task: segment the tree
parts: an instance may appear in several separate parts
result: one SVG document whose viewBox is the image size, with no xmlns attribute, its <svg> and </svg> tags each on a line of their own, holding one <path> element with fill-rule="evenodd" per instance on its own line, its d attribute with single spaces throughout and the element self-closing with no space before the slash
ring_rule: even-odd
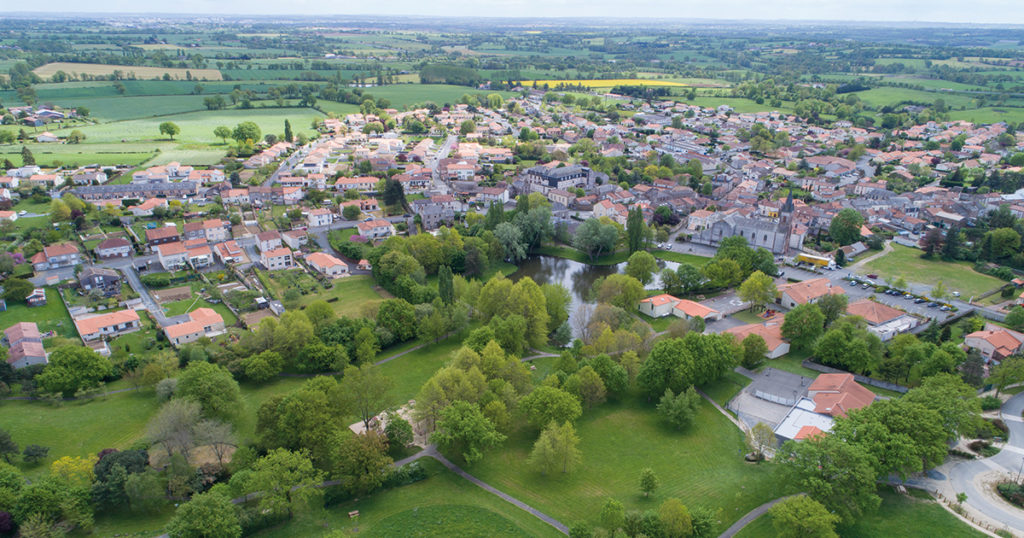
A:
<svg viewBox="0 0 1024 538">
<path fill-rule="evenodd" d="M 1018 355 L 1014 355 L 1005 359 L 993 368 L 988 379 L 996 388 L 996 395 L 1012 384 L 1024 381 L 1024 357 Z"/>
<path fill-rule="evenodd" d="M 158 127 L 160 134 L 166 134 L 173 141 L 174 136 L 180 133 L 181 131 L 180 127 L 176 124 L 172 122 L 161 122 Z"/>
<path fill-rule="evenodd" d="M 691 516 L 686 506 L 678 498 L 669 498 L 662 503 L 658 513 L 663 529 L 665 538 L 686 538 L 692 535 L 693 529 Z"/>
<path fill-rule="evenodd" d="M 625 519 L 625 510 L 622 503 L 612 498 L 608 498 L 602 508 L 600 515 L 600 526 L 611 533 L 624 526 Z"/>
<path fill-rule="evenodd" d="M 560 424 L 575 421 L 582 413 L 582 408 L 578 399 L 564 390 L 554 387 L 543 385 L 537 387 L 529 394 L 521 399 L 519 403 L 520 410 L 525 414 L 530 424 L 538 428 L 542 428 L 553 422 Z"/>
<path fill-rule="evenodd" d="M 217 460 L 218 465 L 224 466 L 224 458 L 228 456 L 230 451 L 237 447 L 237 441 L 232 431 L 231 424 L 214 420 L 203 420 L 197 424 L 194 430 L 194 434 L 197 445 L 202 446 L 208 446 L 213 453 Z"/>
<path fill-rule="evenodd" d="M 238 124 L 234 129 L 231 136 L 234 140 L 240 144 L 245 143 L 250 141 L 254 143 L 260 140 L 262 135 L 262 132 L 258 125 L 250 121 L 246 121 Z"/>
<path fill-rule="evenodd" d="M 232 136 L 232 131 L 230 127 L 224 126 L 219 126 L 215 128 L 213 133 L 215 137 L 221 138 L 223 143 L 226 143 L 226 139 Z"/>
<path fill-rule="evenodd" d="M 788 441 L 778 451 L 776 460 L 781 462 L 787 480 L 799 491 L 803 491 L 822 504 L 831 512 L 840 517 L 843 523 L 852 523 L 858 517 L 877 508 L 881 502 L 876 493 L 876 473 L 872 463 L 872 456 L 861 446 L 849 443 L 837 436 L 827 435 L 798 442 Z"/>
<path fill-rule="evenodd" d="M 67 204 L 62 200 L 58 199 L 54 199 L 50 205 L 50 210 L 49 214 L 52 221 L 55 222 L 65 222 L 71 219 L 71 210 Z"/>
<path fill-rule="evenodd" d="M 77 390 L 84 388 L 93 388 L 99 385 L 100 381 L 112 374 L 113 368 L 108 359 L 88 348 L 80 346 L 62 346 L 53 351 L 49 357 L 49 361 L 42 373 L 36 376 L 36 382 L 48 392 L 55 393 L 61 393 L 66 397 L 73 396 Z"/>
<path fill-rule="evenodd" d="M 956 225 L 947 230 L 942 249 L 942 257 L 944 260 L 951 261 L 956 260 L 960 258 L 960 246 L 961 242 L 960 235 L 960 229 Z"/>
<path fill-rule="evenodd" d="M 618 230 L 613 223 L 604 223 L 592 217 L 579 226 L 573 240 L 573 246 L 587 254 L 592 262 L 603 254 L 614 250 L 618 239 Z"/>
<path fill-rule="evenodd" d="M 931 228 L 925 235 L 922 241 L 922 248 L 924 252 L 923 257 L 928 258 L 932 257 L 935 251 L 941 247 L 943 239 L 943 235 L 941 230 L 937 228 Z M 986 239 L 990 238 L 986 233 Z"/>
<path fill-rule="evenodd" d="M 165 403 L 147 425 L 147 438 L 155 445 L 162 445 L 168 456 L 178 453 L 187 457 L 190 450 L 196 445 L 196 429 L 200 419 L 201 409 L 198 403 L 186 400 L 176 399 Z"/>
<path fill-rule="evenodd" d="M 189 363 L 185 369 L 178 377 L 176 392 L 177 396 L 196 402 L 201 406 L 203 413 L 212 416 L 228 416 L 234 412 L 240 399 L 240 391 L 237 383 L 226 368 L 202 361 L 194 361 Z"/>
<path fill-rule="evenodd" d="M 734 286 L 738 284 L 742 281 L 744 273 L 742 268 L 736 260 L 728 258 L 713 259 L 703 267 L 702 272 L 709 285 L 714 288 L 726 288 Z"/>
<path fill-rule="evenodd" d="M 626 232 L 629 253 L 632 254 L 642 249 L 644 240 L 645 228 L 642 210 L 639 206 L 629 211 L 627 219 Z"/>
<path fill-rule="evenodd" d="M 281 354 L 269 350 L 246 358 L 241 361 L 242 369 L 246 377 L 255 382 L 260 383 L 267 381 L 276 377 L 282 370 L 284 365 L 284 361 Z"/>
<path fill-rule="evenodd" d="M 638 303 L 645 295 L 643 284 L 633 276 L 622 274 L 611 274 L 594 282 L 593 286 L 599 303 L 608 303 L 627 311 L 634 311 Z"/>
<path fill-rule="evenodd" d="M 24 461 L 31 465 L 36 465 L 48 457 L 49 448 L 47 447 L 36 444 L 30 444 L 25 446 L 22 455 Z M 0 442 L 0 446 L 4 443 Z"/>
<path fill-rule="evenodd" d="M 454 294 L 453 275 L 451 268 L 446 265 L 442 265 L 438 270 L 438 294 L 442 301 L 446 305 L 450 305 L 454 303 L 455 298 Z"/>
<path fill-rule="evenodd" d="M 640 481 L 640 489 L 646 498 L 659 487 L 660 482 L 654 472 L 651 468 L 645 468 L 641 470 Z"/>
<path fill-rule="evenodd" d="M 742 350 L 742 355 L 740 362 L 743 367 L 752 370 L 758 368 L 764 361 L 765 355 L 770 351 L 763 337 L 757 334 L 751 333 L 746 336 L 741 342 Z"/>
<path fill-rule="evenodd" d="M 626 274 L 635 278 L 645 285 L 651 282 L 653 274 L 657 269 L 657 262 L 653 255 L 643 250 L 639 250 L 631 254 L 627 262 Z"/>
<path fill-rule="evenodd" d="M 1018 330 L 1024 328 L 1024 307 L 1018 306 L 1014 306 L 1007 315 L 1004 322 L 1011 328 Z"/>
<path fill-rule="evenodd" d="M 762 310 L 766 304 L 773 302 L 777 292 L 774 280 L 769 276 L 760 271 L 754 271 L 742 284 L 737 291 L 737 294 L 741 300 L 751 303 L 753 308 L 758 310 Z"/>
<path fill-rule="evenodd" d="M 291 517 L 295 510 L 321 494 L 318 485 L 323 479 L 323 472 L 316 469 L 307 455 L 303 452 L 294 452 L 283 449 L 275 449 L 256 461 L 251 469 L 238 473 L 230 479 L 232 487 L 240 491 L 251 493 L 259 492 L 258 498 L 258 508 L 265 513 Z"/>
<path fill-rule="evenodd" d="M 285 118 L 284 129 L 284 140 L 290 143 L 294 141 L 294 137 L 291 124 L 289 120 Z"/>
<path fill-rule="evenodd" d="M 553 474 L 559 471 L 564 474 L 571 472 L 572 468 L 579 463 L 581 459 L 580 450 L 578 449 L 579 439 L 572 424 L 568 421 L 560 425 L 552 421 L 541 433 L 533 448 L 527 462 L 536 468 L 544 475 Z"/>
<path fill-rule="evenodd" d="M 476 128 L 475 124 L 472 119 L 468 119 L 463 121 L 460 125 L 460 134 L 465 135 L 471 134 L 471 133 L 475 132 Z"/>
<path fill-rule="evenodd" d="M 832 239 L 836 241 L 842 246 L 851 244 L 859 240 L 861 236 L 861 227 L 865 221 L 857 210 L 850 208 L 846 208 L 842 210 L 833 218 L 829 227 L 829 234 Z"/>
<path fill-rule="evenodd" d="M 222 490 L 216 488 L 208 492 L 193 496 L 191 500 L 179 507 L 167 525 L 168 535 L 172 538 L 237 538 L 242 536 L 242 529 L 235 508 L 230 499 Z"/>
<path fill-rule="evenodd" d="M 23 146 L 21 151 L 22 161 L 23 166 L 29 166 L 36 165 L 36 161 L 31 151 L 27 146 Z"/>
<path fill-rule="evenodd" d="M 770 426 L 762 422 L 759 422 L 746 432 L 746 437 L 747 444 L 758 460 L 765 459 L 766 451 L 775 446 L 776 440 L 775 434 Z"/>
<path fill-rule="evenodd" d="M 384 432 L 387 440 L 389 450 L 393 452 L 399 452 L 414 442 L 414 433 L 411 424 L 405 419 L 396 413 L 388 413 L 387 422 Z"/>
<path fill-rule="evenodd" d="M 786 314 L 781 329 L 782 336 L 798 349 L 808 349 L 822 333 L 824 328 L 825 317 L 817 305 L 808 303 L 799 305 Z"/>
<path fill-rule="evenodd" d="M 838 538 L 834 527 L 840 520 L 839 516 L 833 514 L 824 506 L 810 497 L 802 495 L 798 495 L 786 499 L 773 507 L 770 512 L 773 525 L 779 538 Z"/>
<path fill-rule="evenodd" d="M 588 409 L 604 402 L 607 394 L 606 388 L 602 379 L 591 366 L 587 365 L 571 375 L 566 380 L 564 385 L 566 389 L 578 397 L 582 403 L 583 407 Z"/>
<path fill-rule="evenodd" d="M 701 397 L 691 385 L 687 390 L 676 395 L 670 388 L 666 388 L 665 392 L 657 406 L 657 410 L 662 419 L 675 429 L 682 430 L 690 426 L 697 414 L 701 401 Z"/>
<path fill-rule="evenodd" d="M 0 456 L 2 456 L 7 463 L 11 463 L 11 459 L 17 455 L 19 451 L 19 447 L 7 430 L 0 429 Z"/>
<path fill-rule="evenodd" d="M 482 412 L 476 404 L 461 400 L 454 402 L 440 412 L 440 419 L 437 423 L 438 429 L 431 436 L 431 441 L 448 450 L 452 450 L 460 453 L 466 463 L 472 463 L 483 457 L 482 451 L 486 448 L 496 446 L 504 441 L 506 437 L 495 429 L 494 425 Z"/>
<path fill-rule="evenodd" d="M 523 241 L 521 230 L 513 224 L 508 222 L 502 222 L 495 227 L 494 234 L 504 250 L 504 259 L 514 263 L 516 263 L 526 258 L 527 254 L 526 246 Z"/>
<path fill-rule="evenodd" d="M 72 131 L 68 134 L 67 139 L 68 143 L 73 144 L 78 144 L 82 142 L 86 139 L 86 135 L 81 131 L 76 129 Z"/>
<path fill-rule="evenodd" d="M 342 214 L 345 219 L 350 221 L 355 220 L 362 214 L 358 206 L 354 204 L 350 205 L 346 205 L 342 211 Z"/>
<path fill-rule="evenodd" d="M 846 311 L 849 299 L 846 294 L 840 293 L 838 294 L 829 294 L 822 297 L 815 303 L 824 316 L 824 326 L 827 327 L 840 318 Z"/>
<path fill-rule="evenodd" d="M 7 301 L 13 303 L 25 303 L 28 296 L 31 294 L 35 287 L 32 283 L 27 280 L 20 278 L 10 277 L 4 281 L 4 289 L 3 298 Z"/>
<path fill-rule="evenodd" d="M 352 411 L 362 420 L 366 429 L 370 428 L 369 422 L 375 415 L 387 406 L 389 399 L 389 391 L 392 385 L 391 379 L 383 375 L 379 367 L 368 363 L 357 367 L 350 365 L 345 368 L 343 377 L 339 385 L 339 391 L 343 402 L 343 407 Z"/>
<path fill-rule="evenodd" d="M 372 429 L 361 434 L 353 435 L 338 433 L 335 443 L 336 447 L 334 456 L 335 464 L 335 475 L 342 479 L 345 489 L 352 494 L 359 496 L 370 493 L 382 485 L 393 460 L 387 453 L 387 439 Z"/>
</svg>

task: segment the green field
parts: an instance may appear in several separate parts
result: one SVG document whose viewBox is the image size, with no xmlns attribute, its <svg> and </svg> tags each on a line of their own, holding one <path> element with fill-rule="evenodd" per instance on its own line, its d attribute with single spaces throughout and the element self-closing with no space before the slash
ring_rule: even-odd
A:
<svg viewBox="0 0 1024 538">
<path fill-rule="evenodd" d="M 892 244 L 893 252 L 875 259 L 860 267 L 859 272 L 863 274 L 878 274 L 880 279 L 891 277 L 902 277 L 908 282 L 934 286 L 941 280 L 949 291 L 958 291 L 966 299 L 1004 285 L 1006 283 L 1000 279 L 974 271 L 970 263 L 965 261 L 957 262 L 947 262 L 936 259 L 926 260 L 920 257 L 923 252 L 918 249 Z"/>
<path fill-rule="evenodd" d="M 364 94 L 369 94 L 378 99 L 383 98 L 388 100 L 393 108 L 401 109 L 408 106 L 429 101 L 439 105 L 457 103 L 462 96 L 466 94 L 472 95 L 497 93 L 505 98 L 515 95 L 511 92 L 497 91 L 483 91 L 463 86 L 424 84 L 398 84 L 364 89 Z"/>
<path fill-rule="evenodd" d="M 327 300 L 338 316 L 360 317 L 367 306 L 379 303 L 387 297 L 386 292 L 378 291 L 372 277 L 367 275 L 355 275 L 335 280 L 331 289 L 318 291 L 301 297 L 299 301 L 300 306 L 304 307 L 317 300 Z"/>
<path fill-rule="evenodd" d="M 583 462 L 568 476 L 544 477 L 526 465 L 526 459 L 538 433 L 531 429 L 512 434 L 504 447 L 486 454 L 484 460 L 471 466 L 467 470 L 495 487 L 564 522 L 586 521 L 595 525 L 605 499 L 612 497 L 623 503 L 627 509 L 656 509 L 665 498 L 678 497 L 688 506 L 702 505 L 719 511 L 722 529 L 753 508 L 784 493 L 772 465 L 751 465 L 743 462 L 744 435 L 708 403 L 702 403 L 696 422 L 685 432 L 670 431 L 662 425 L 653 408 L 630 398 L 627 402 L 606 404 L 587 413 L 576 423 Z M 640 470 L 646 467 L 653 468 L 662 485 L 651 498 L 643 498 L 638 489 Z"/>
<path fill-rule="evenodd" d="M 35 322 L 41 332 L 55 331 L 58 336 L 70 338 L 78 338 L 78 333 L 56 289 L 47 286 L 46 290 L 47 304 L 43 306 L 29 307 L 23 304 L 8 303 L 7 311 L 0 313 L 0 332 L 18 322 Z M 48 217 L 38 217 L 42 219 L 48 219 Z M 30 219 L 19 219 L 19 221 Z"/>
<path fill-rule="evenodd" d="M 359 500 L 347 502 L 325 509 L 301 515 L 282 525 L 253 535 L 262 538 L 301 536 L 314 536 L 335 530 L 367 536 L 468 537 L 488 538 L 497 536 L 550 537 L 562 536 L 558 531 L 524 511 L 488 493 L 444 468 L 433 459 L 421 459 L 421 464 L 428 470 L 429 478 L 413 484 L 377 493 Z M 349 519 L 348 512 L 359 510 L 359 520 Z"/>
<path fill-rule="evenodd" d="M 977 123 L 992 123 L 1005 121 L 1010 122 L 1019 122 L 1024 121 L 1024 108 L 998 107 L 984 107 L 982 108 L 952 111 L 949 114 L 951 120 L 965 120 Z"/>
<path fill-rule="evenodd" d="M 899 495 L 887 486 L 880 489 L 882 504 L 877 512 L 864 516 L 854 525 L 837 529 L 839 535 L 845 538 L 870 538 L 888 536 L 912 537 L 975 538 L 986 535 L 962 522 L 932 500 L 927 493 L 916 490 L 909 490 L 909 495 Z M 735 536 L 738 538 L 774 538 L 776 534 L 769 514 L 755 520 Z"/>
</svg>

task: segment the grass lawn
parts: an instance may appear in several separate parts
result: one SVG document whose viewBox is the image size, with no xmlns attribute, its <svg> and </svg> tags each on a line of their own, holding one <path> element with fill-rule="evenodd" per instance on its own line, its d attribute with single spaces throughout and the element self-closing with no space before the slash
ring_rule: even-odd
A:
<svg viewBox="0 0 1024 538">
<path fill-rule="evenodd" d="M 93 455 L 106 448 L 126 449 L 143 436 L 146 423 L 159 406 L 151 390 L 144 390 L 116 394 L 83 401 L 64 402 L 59 408 L 43 402 L 25 401 L 6 401 L 1 404 L 3 418 L 0 423 L 20 446 L 37 444 L 51 448 L 48 459 L 38 466 L 27 470 L 31 473 L 35 471 L 45 472 L 50 462 L 63 456 L 78 456 Z"/>
<path fill-rule="evenodd" d="M 701 387 L 701 390 L 717 403 L 723 407 L 737 394 L 747 385 L 752 381 L 748 378 L 732 370 L 720 379 L 714 382 Z"/>
<path fill-rule="evenodd" d="M 744 323 L 751 324 L 760 323 L 764 322 L 764 319 L 749 310 L 742 310 L 731 315 L 731 317 L 744 322 Z"/>
<path fill-rule="evenodd" d="M 855 525 L 837 528 L 839 535 L 845 538 L 862 538 L 888 536 L 916 537 L 971 538 L 986 536 L 962 522 L 936 503 L 927 493 L 916 490 L 909 490 L 909 496 L 898 495 L 890 488 L 885 485 L 879 493 L 883 500 L 879 510 L 862 518 Z M 769 514 L 757 519 L 737 534 L 737 538 L 774 538 L 776 534 Z"/>
<path fill-rule="evenodd" d="M 637 316 L 643 321 L 649 324 L 655 332 L 661 332 L 667 330 L 673 321 L 681 319 L 673 315 L 670 315 L 657 318 L 653 318 L 642 313 L 637 313 Z"/>
<path fill-rule="evenodd" d="M 763 367 L 770 367 L 811 378 L 815 378 L 820 373 L 802 366 L 802 361 L 808 358 L 812 353 L 808 350 L 794 350 L 776 359 L 767 359 Z"/>
<path fill-rule="evenodd" d="M 93 536 L 135 536 L 146 537 L 160 535 L 164 527 L 174 514 L 174 507 L 169 501 L 167 505 L 162 511 L 155 514 L 139 514 L 126 510 L 115 512 L 105 511 L 99 511 L 96 515 L 92 532 Z"/>
<path fill-rule="evenodd" d="M 43 306 L 29 307 L 24 304 L 8 303 L 7 311 L 0 315 L 0 331 L 4 330 L 18 322 L 35 322 L 41 332 L 55 331 L 58 336 L 73 338 L 78 338 L 77 331 L 60 297 L 57 289 L 46 286 L 45 291 L 47 299 L 47 304 Z"/>
<path fill-rule="evenodd" d="M 892 252 L 869 262 L 860 269 L 861 273 L 879 274 L 879 278 L 894 277 L 902 277 L 909 282 L 933 286 L 941 280 L 949 291 L 959 291 L 965 299 L 1005 285 L 1005 282 L 1000 279 L 974 271 L 970 262 L 946 262 L 935 259 L 931 260 L 921 259 L 921 250 L 894 244 Z"/>
<path fill-rule="evenodd" d="M 214 310 L 223 317 L 226 327 L 234 326 L 237 322 L 237 318 L 223 303 L 217 304 L 211 303 L 201 298 L 191 298 L 167 303 L 163 305 L 167 316 L 176 316 L 186 314 L 200 308 L 210 308 Z"/>
<path fill-rule="evenodd" d="M 338 316 L 360 317 L 366 306 L 381 302 L 386 298 L 377 288 L 371 276 L 367 275 L 357 275 L 334 280 L 332 288 L 301 296 L 299 300 L 299 306 L 304 307 L 317 300 L 324 300 L 328 302 Z"/>
<path fill-rule="evenodd" d="M 755 465 L 744 463 L 741 457 L 745 450 L 743 434 L 708 403 L 703 402 L 695 422 L 685 433 L 672 431 L 664 427 L 651 406 L 644 405 L 637 398 L 629 397 L 623 402 L 606 404 L 584 414 L 577 424 L 577 433 L 581 440 L 582 462 L 569 476 L 545 477 L 528 467 L 526 460 L 538 433 L 531 429 L 513 433 L 503 448 L 486 453 L 484 460 L 468 467 L 468 471 L 499 489 L 564 522 L 586 521 L 596 525 L 603 502 L 610 496 L 618 500 L 628 509 L 656 509 L 667 497 L 678 497 L 688 506 L 702 505 L 719 511 L 722 529 L 756 506 L 785 493 L 778 483 L 774 466 L 769 464 Z M 662 485 L 651 498 L 643 498 L 638 487 L 640 471 L 646 467 L 653 468 Z"/>
<path fill-rule="evenodd" d="M 656 257 L 656 258 L 679 263 L 688 263 L 698 268 L 702 267 L 712 260 L 711 259 L 713 258 L 664 250 L 654 250 L 650 253 Z"/>
<path fill-rule="evenodd" d="M 466 537 L 519 536 L 553 537 L 562 535 L 550 526 L 524 511 L 486 492 L 444 468 L 433 459 L 420 460 L 430 475 L 427 479 L 413 484 L 377 493 L 362 499 L 348 502 L 299 516 L 283 525 L 253 535 L 262 538 L 301 536 L 316 536 L 334 530 L 355 534 L 370 536 Z M 348 512 L 358 510 L 360 514 L 358 520 L 349 519 Z"/>
<path fill-rule="evenodd" d="M 421 388 L 432 375 L 446 363 L 461 346 L 462 338 L 455 336 L 439 343 L 426 346 L 380 366 L 381 372 L 392 380 L 393 386 L 389 393 L 391 404 L 397 406 L 406 404 L 410 399 L 414 399 Z M 401 350 L 388 354 L 393 355 Z"/>
</svg>

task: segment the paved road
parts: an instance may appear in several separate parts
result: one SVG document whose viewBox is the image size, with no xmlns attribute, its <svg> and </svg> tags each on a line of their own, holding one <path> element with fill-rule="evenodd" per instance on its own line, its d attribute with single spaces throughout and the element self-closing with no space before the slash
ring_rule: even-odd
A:
<svg viewBox="0 0 1024 538">
<path fill-rule="evenodd" d="M 168 317 L 163 310 L 152 297 L 145 285 L 143 285 L 136 270 L 132 267 L 128 267 L 122 270 L 122 271 L 133 290 L 138 293 L 143 302 L 143 304 L 161 327 L 165 327 L 183 322 L 189 319 L 187 315 Z"/>
<path fill-rule="evenodd" d="M 439 150 L 435 154 L 427 166 L 432 170 L 433 188 L 440 194 L 448 194 L 449 190 L 447 182 L 440 177 L 440 172 L 438 166 L 440 160 L 447 158 L 453 145 L 458 141 L 458 135 L 449 135 Z"/>
<path fill-rule="evenodd" d="M 720 533 L 719 538 L 730 538 L 735 535 L 746 526 L 764 514 L 777 504 L 787 499 L 802 494 L 798 494 L 775 499 L 763 504 L 750 511 L 721 534 Z"/>
<path fill-rule="evenodd" d="M 279 176 L 283 174 L 289 174 L 295 167 L 300 159 L 304 158 L 308 153 L 309 146 L 300 146 L 286 159 L 281 163 L 277 170 L 264 181 L 263 186 L 271 186 L 277 181 Z"/>
</svg>

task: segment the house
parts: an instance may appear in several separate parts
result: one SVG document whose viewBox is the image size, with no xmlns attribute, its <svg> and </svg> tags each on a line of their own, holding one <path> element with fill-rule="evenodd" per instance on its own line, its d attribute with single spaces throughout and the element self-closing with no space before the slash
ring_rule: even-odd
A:
<svg viewBox="0 0 1024 538">
<path fill-rule="evenodd" d="M 79 284 L 82 289 L 88 291 L 95 289 L 101 290 L 108 296 L 120 293 L 121 283 L 121 279 L 116 270 L 97 267 L 88 267 L 79 274 Z"/>
<path fill-rule="evenodd" d="M 316 252 L 306 256 L 306 261 L 315 269 L 324 275 L 332 278 L 345 275 L 348 271 L 348 266 L 341 260 L 329 254 L 321 252 Z"/>
<path fill-rule="evenodd" d="M 129 241 L 123 238 L 117 237 L 112 237 L 101 242 L 96 246 L 95 251 L 97 257 L 104 260 L 130 257 L 132 248 Z"/>
<path fill-rule="evenodd" d="M 4 220 L 13 222 L 17 220 L 18 216 L 16 212 L 12 210 L 2 210 L 0 213 L 0 220 Z"/>
<path fill-rule="evenodd" d="M 173 224 L 157 228 L 146 230 L 145 235 L 147 245 L 151 248 L 159 245 L 178 242 L 182 239 L 178 231 L 177 226 Z"/>
<path fill-rule="evenodd" d="M 105 337 L 111 337 L 140 330 L 141 326 L 139 315 L 133 310 L 123 310 L 116 312 L 96 315 L 75 320 L 76 327 L 83 341 L 88 342 L 98 340 Z"/>
<path fill-rule="evenodd" d="M 368 271 L 372 270 L 372 266 L 370 263 L 367 259 L 360 259 L 357 265 L 357 269 L 361 270 Z"/>
<path fill-rule="evenodd" d="M 203 307 L 189 313 L 189 321 L 165 327 L 164 331 L 169 342 L 176 347 L 185 344 L 190 343 L 205 337 L 211 337 L 225 333 L 225 323 L 222 316 L 212 309 Z"/>
<path fill-rule="evenodd" d="M 373 239 L 379 239 L 388 237 L 396 234 L 395 228 L 389 221 L 381 219 L 375 219 L 358 223 L 357 226 L 360 235 Z"/>
<path fill-rule="evenodd" d="M 281 233 L 281 238 L 284 244 L 285 245 L 294 250 L 298 250 L 303 246 L 307 244 L 309 239 L 306 231 L 302 230 L 290 230 Z"/>
<path fill-rule="evenodd" d="M 877 335 L 882 341 L 888 341 L 898 334 L 908 331 L 919 324 L 918 318 L 909 315 L 902 311 L 869 299 L 863 299 L 849 304 L 846 311 L 849 315 L 862 317 L 868 324 L 868 330 Z"/>
<path fill-rule="evenodd" d="M 765 354 L 765 358 L 774 359 L 782 356 L 790 351 L 790 344 L 782 338 L 781 328 L 784 320 L 783 316 L 777 315 L 761 323 L 750 324 L 732 328 L 726 330 L 725 333 L 732 334 L 737 342 L 742 342 L 748 335 L 755 334 L 761 337 L 766 343 L 768 350 Z"/>
<path fill-rule="evenodd" d="M 138 205 L 128 207 L 127 209 L 136 217 L 145 217 L 152 216 L 155 209 L 159 207 L 168 208 L 168 203 L 166 199 L 158 198 L 151 198 Z"/>
<path fill-rule="evenodd" d="M 198 183 L 185 181 L 183 182 L 165 182 L 97 185 L 78 187 L 72 190 L 73 194 L 86 201 L 137 199 L 145 199 L 159 197 L 173 199 L 187 199 L 198 194 Z"/>
<path fill-rule="evenodd" d="M 317 208 L 308 212 L 307 218 L 309 227 L 322 227 L 329 226 L 332 221 L 332 214 L 331 210 L 324 208 Z"/>
<path fill-rule="evenodd" d="M 640 312 L 646 315 L 654 318 L 667 316 L 671 314 L 675 306 L 681 300 L 668 294 L 661 294 L 641 300 L 638 307 Z"/>
<path fill-rule="evenodd" d="M 180 242 L 161 244 L 156 246 L 159 262 L 166 271 L 175 271 L 183 269 L 187 263 L 187 250 L 184 244 Z"/>
<path fill-rule="evenodd" d="M 59 141 L 59 137 L 47 131 L 36 136 L 36 141 L 40 143 L 50 143 Z"/>
<path fill-rule="evenodd" d="M 838 286 L 834 286 L 828 278 L 816 278 L 799 282 L 780 285 L 778 287 L 779 296 L 776 300 L 777 303 L 787 308 L 794 309 L 797 305 L 817 303 L 822 297 L 832 294 L 844 294 L 845 292 Z"/>
<path fill-rule="evenodd" d="M 988 323 L 983 330 L 966 334 L 964 343 L 968 348 L 977 349 L 987 361 L 1000 361 L 1005 358 L 1021 351 L 1024 346 L 1024 334 Z"/>
<path fill-rule="evenodd" d="M 342 192 L 354 189 L 361 193 L 374 192 L 377 187 L 378 178 L 370 176 L 364 177 L 349 178 L 343 177 L 338 179 L 335 183 L 335 189 Z"/>
<path fill-rule="evenodd" d="M 230 240 L 215 245 L 213 249 L 214 254 L 223 264 L 236 263 L 247 263 L 249 260 L 244 251 L 234 240 Z"/>
<path fill-rule="evenodd" d="M 834 417 L 845 417 L 851 411 L 863 408 L 871 404 L 875 399 L 875 394 L 856 382 L 852 374 L 821 374 L 808 386 L 806 396 L 801 397 L 774 429 L 777 438 L 781 441 L 790 440 L 804 440 L 830 431 L 834 423 Z"/>
<path fill-rule="evenodd" d="M 77 173 L 72 176 L 72 181 L 74 185 L 82 185 L 103 184 L 107 182 L 108 178 L 107 174 L 102 171 L 92 170 L 88 170 Z"/>
<path fill-rule="evenodd" d="M 19 322 L 6 329 L 4 334 L 8 347 L 7 362 L 14 370 L 37 364 L 47 364 L 47 356 L 42 341 L 42 337 L 35 322 Z"/>
<path fill-rule="evenodd" d="M 184 242 L 184 245 L 186 250 L 185 257 L 187 263 L 195 269 L 201 269 L 209 266 L 213 264 L 214 260 L 213 252 L 210 246 L 206 244 L 204 239 L 195 239 Z"/>
<path fill-rule="evenodd" d="M 287 248 L 283 247 L 261 252 L 261 264 L 268 270 L 275 270 L 288 269 L 294 267 L 294 261 L 292 255 L 292 251 Z"/>
<path fill-rule="evenodd" d="M 688 319 L 698 317 L 704 320 L 719 320 L 723 317 L 722 313 L 699 303 L 693 301 L 682 299 L 672 309 L 673 315 L 684 319 Z"/>
<path fill-rule="evenodd" d="M 263 252 L 281 248 L 282 244 L 281 234 L 277 231 L 272 230 L 270 231 L 261 232 L 257 234 L 257 246 L 260 251 Z"/>
<path fill-rule="evenodd" d="M 39 271 L 64 267 L 70 267 L 82 263 L 81 257 L 78 248 L 74 243 L 66 242 L 44 247 L 44 250 L 32 257 L 31 261 L 35 269 Z"/>
</svg>

